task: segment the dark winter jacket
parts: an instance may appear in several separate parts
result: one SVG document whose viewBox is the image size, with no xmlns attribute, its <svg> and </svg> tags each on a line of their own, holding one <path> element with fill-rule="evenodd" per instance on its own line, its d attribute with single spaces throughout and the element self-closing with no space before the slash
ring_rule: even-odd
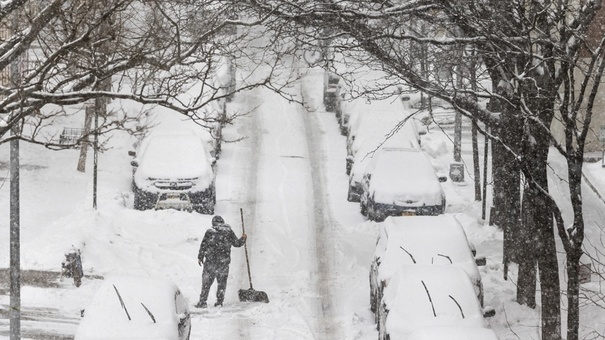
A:
<svg viewBox="0 0 605 340">
<path fill-rule="evenodd" d="M 201 243 L 198 255 L 198 260 L 203 260 L 206 262 L 218 264 L 230 264 L 230 258 L 231 246 L 240 247 L 246 242 L 243 238 L 238 238 L 228 224 L 224 224 L 219 226 L 215 226 L 207 230 Z"/>
</svg>

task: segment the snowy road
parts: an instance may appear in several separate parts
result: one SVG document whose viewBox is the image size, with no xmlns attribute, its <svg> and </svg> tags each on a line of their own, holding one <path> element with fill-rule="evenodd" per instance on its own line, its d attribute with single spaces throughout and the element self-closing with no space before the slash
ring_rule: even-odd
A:
<svg viewBox="0 0 605 340">
<path fill-rule="evenodd" d="M 307 109 L 296 103 L 291 103 L 267 90 L 257 89 L 235 104 L 243 111 L 255 109 L 254 113 L 243 119 L 237 126 L 237 136 L 247 136 L 243 141 L 232 145 L 226 144 L 219 165 L 217 213 L 225 213 L 235 230 L 239 230 L 240 221 L 234 219 L 240 207 L 244 207 L 253 283 L 255 289 L 265 291 L 271 301 L 268 305 L 255 305 L 252 310 L 237 303 L 231 310 L 228 301 L 223 311 L 210 310 L 195 318 L 192 335 L 202 338 L 277 339 L 337 339 L 346 337 L 336 319 L 338 313 L 332 290 L 336 280 L 333 233 L 330 228 L 335 224 L 326 185 L 325 154 L 318 113 L 312 108 Z M 233 249 L 232 276 L 240 278 L 239 282 L 232 280 L 228 294 L 233 298 L 235 285 L 242 289 L 249 286 L 244 262 L 234 258 L 241 258 L 241 250 Z"/>
</svg>

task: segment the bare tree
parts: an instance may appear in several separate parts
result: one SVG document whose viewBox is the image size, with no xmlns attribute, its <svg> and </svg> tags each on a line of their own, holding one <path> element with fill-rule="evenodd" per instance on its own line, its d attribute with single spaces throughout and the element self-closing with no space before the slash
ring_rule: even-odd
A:
<svg viewBox="0 0 605 340">
<path fill-rule="evenodd" d="M 217 81 L 217 71 L 225 57 L 232 59 L 246 55 L 245 48 L 253 42 L 246 29 L 237 28 L 256 26 L 260 20 L 256 19 L 242 21 L 235 15 L 237 2 L 213 0 L 194 1 L 184 0 L 167 1 L 151 0 L 114 0 L 99 2 L 88 0 L 70 0 L 26 1 L 12 0 L 4 3 L 0 12 L 0 27 L 9 33 L 0 45 L 0 72 L 7 73 L 11 64 L 19 64 L 21 78 L 18 84 L 5 77 L 0 84 L 0 110 L 3 122 L 0 126 L 0 143 L 16 138 L 56 149 L 71 147 L 88 140 L 88 134 L 102 134 L 117 128 L 136 133 L 146 107 L 160 106 L 192 119 L 201 125 L 210 124 L 216 118 L 227 124 L 238 114 L 217 118 L 203 114 L 205 108 L 212 102 L 223 101 L 236 93 L 259 85 L 275 89 L 280 86 L 271 81 L 271 76 L 282 66 L 268 58 L 265 63 L 269 70 L 262 76 L 239 80 L 236 86 L 226 88 Z M 109 112 L 101 116 L 99 127 L 90 130 L 79 139 L 66 144 L 59 142 L 60 122 L 70 115 L 84 115 L 83 102 L 103 98 L 113 101 Z M 119 101 L 132 101 L 140 103 L 141 112 L 129 112 L 119 105 Z M 18 132 L 14 137 L 6 133 L 15 127 Z M 267 46 L 267 56 L 272 46 Z M 12 20 L 16 15 L 20 20 Z"/>
<path fill-rule="evenodd" d="M 348 1 L 292 1 L 284 0 L 262 1 L 249 0 L 244 2 L 262 15 L 271 15 L 272 26 L 322 28 L 331 32 L 332 48 L 345 59 L 365 64 L 391 75 L 393 84 L 403 82 L 428 95 L 448 102 L 468 117 L 482 122 L 489 128 L 493 151 L 494 203 L 498 213 L 497 222 L 505 232 L 505 259 L 519 263 L 519 302 L 534 306 L 536 273 L 540 275 L 542 310 L 542 339 L 561 339 L 560 287 L 555 240 L 555 230 L 563 242 L 567 258 L 568 339 L 579 339 L 578 268 L 584 234 L 581 193 L 583 150 L 602 73 L 602 39 L 591 45 L 587 43 L 587 32 L 601 6 L 600 0 L 567 0 L 555 2 L 532 0 L 498 1 Z M 460 86 L 454 82 L 442 82 L 409 54 L 411 43 L 424 45 L 429 59 L 472 45 L 492 82 L 479 82 L 475 88 Z M 568 161 L 569 188 L 574 214 L 570 229 L 566 227 L 559 208 L 548 192 L 547 167 L 548 148 L 552 143 Z M 558 144 L 549 129 L 555 117 L 561 117 L 566 137 L 563 144 Z M 409 25 L 420 22 L 430 28 L 423 34 Z M 388 89 L 388 84 L 382 83 L 376 90 Z M 300 36 L 311 42 L 316 36 Z M 447 34 L 458 29 L 462 35 Z M 490 104 L 488 110 L 484 105 L 487 100 Z"/>
</svg>

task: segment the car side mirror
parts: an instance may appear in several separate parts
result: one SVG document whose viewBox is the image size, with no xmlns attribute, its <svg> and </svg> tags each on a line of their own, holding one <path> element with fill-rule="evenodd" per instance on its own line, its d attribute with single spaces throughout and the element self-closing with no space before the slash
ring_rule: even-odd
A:
<svg viewBox="0 0 605 340">
<path fill-rule="evenodd" d="M 439 176 L 438 178 L 439 182 L 440 182 L 442 183 L 447 181 L 447 177 L 445 176 Z"/>
<path fill-rule="evenodd" d="M 492 307 L 487 307 L 483 309 L 483 314 L 484 318 L 488 318 L 492 317 L 496 315 L 496 312 L 494 308 Z"/>
<path fill-rule="evenodd" d="M 469 247 L 471 251 L 473 257 L 476 257 L 477 253 L 476 247 L 474 243 L 470 241 L 468 241 Z"/>
<path fill-rule="evenodd" d="M 475 258 L 475 263 L 476 261 L 477 266 L 485 266 L 486 264 L 486 258 L 483 256 Z"/>
<path fill-rule="evenodd" d="M 138 161 L 134 160 L 130 162 L 131 166 L 136 167 L 140 166 L 139 165 Z"/>
<path fill-rule="evenodd" d="M 134 151 L 130 150 L 129 152 L 128 150 L 128 155 L 134 157 L 136 157 L 136 151 Z"/>
</svg>

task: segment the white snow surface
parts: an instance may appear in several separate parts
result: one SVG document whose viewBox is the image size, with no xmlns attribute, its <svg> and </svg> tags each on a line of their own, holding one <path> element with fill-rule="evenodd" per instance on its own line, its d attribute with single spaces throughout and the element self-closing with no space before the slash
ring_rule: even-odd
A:
<svg viewBox="0 0 605 340">
<path fill-rule="evenodd" d="M 374 254 L 374 258 L 380 258 L 380 263 L 378 279 L 388 281 L 394 276 L 398 269 L 406 265 L 420 264 L 429 265 L 452 265 L 462 269 L 474 280 L 481 280 L 479 271 L 471 252 L 471 248 L 463 228 L 452 214 L 444 214 L 436 216 L 418 216 L 388 217 L 379 228 L 381 236 Z"/>
<path fill-rule="evenodd" d="M 459 267 L 443 265 L 438 270 L 434 270 L 440 265 L 432 265 L 421 265 L 407 266 L 396 273 L 384 290 L 384 302 L 388 311 L 384 322 L 392 340 L 405 340 L 409 333 L 417 329 L 439 326 L 455 326 L 477 328 L 482 328 L 487 326 L 482 310 L 477 299 L 468 275 Z"/>
<path fill-rule="evenodd" d="M 141 160 L 138 167 L 135 177 L 140 186 L 147 190 L 151 189 L 144 186 L 145 181 L 149 178 L 170 179 L 197 178 L 196 184 L 200 186 L 199 190 L 203 190 L 211 184 L 213 179 L 213 173 L 211 165 L 208 159 L 203 156 L 210 154 L 206 150 L 203 140 L 199 137 L 194 135 L 176 134 L 156 135 L 152 134 L 149 138 L 149 141 L 144 143 L 144 147 L 137 156 Z"/>
<path fill-rule="evenodd" d="M 366 167 L 366 171 L 372 174 L 369 189 L 370 195 L 375 195 L 374 199 L 376 203 L 393 204 L 405 207 L 440 206 L 442 202 L 443 189 L 430 161 L 422 151 L 413 149 L 385 149 L 380 151 Z"/>
<path fill-rule="evenodd" d="M 244 220 L 248 239 L 247 247 L 254 289 L 268 293 L 269 303 L 240 303 L 236 291 L 250 287 L 243 248 L 234 248 L 225 304 L 222 308 L 211 307 L 202 312 L 195 309 L 201 286 L 201 269 L 196 261 L 199 243 L 213 216 L 171 210 L 135 211 L 132 207 L 130 151 L 135 140 L 130 136 L 115 131 L 108 143 L 110 149 L 99 155 L 98 208 L 92 209 L 92 151 L 88 154 L 86 173 L 76 171 L 79 150 L 53 152 L 36 145 L 20 144 L 20 229 L 21 269 L 59 271 L 66 252 L 73 246 L 81 250 L 85 276 L 81 287 L 75 288 L 69 279 L 56 279 L 56 288 L 24 284 L 21 289 L 22 315 L 23 339 L 36 339 L 35 332 L 70 337 L 74 335 L 80 321 L 80 311 L 90 304 L 92 296 L 103 281 L 97 277 L 119 275 L 166 278 L 177 284 L 188 299 L 192 310 L 192 339 L 377 339 L 377 333 L 370 307 L 368 274 L 378 232 L 376 223 L 366 221 L 360 213 L 358 204 L 346 201 L 348 179 L 344 170 L 346 147 L 333 113 L 323 111 L 321 90 L 324 72 L 313 68 L 294 91 L 303 92 L 307 106 L 302 107 L 266 90 L 260 89 L 237 95 L 229 106 L 230 110 L 252 111 L 223 130 L 225 140 L 243 140 L 225 144 L 217 166 L 217 211 L 239 234 Z M 470 136 L 464 133 L 463 156 L 466 168 L 465 183 L 443 183 L 448 205 L 445 212 L 456 215 L 479 254 L 487 256 L 487 266 L 480 268 L 485 290 L 485 305 L 495 308 L 497 315 L 486 321 L 502 340 L 539 340 L 540 311 L 515 303 L 516 266 L 511 264 L 505 280 L 502 259 L 502 232 L 482 219 L 482 204 L 474 199 L 471 165 Z M 3 219 L 0 223 L 0 268 L 9 268 L 9 144 L 0 146 L 1 173 L 0 206 Z M 447 173 L 452 160 L 451 131 L 432 128 L 422 139 L 422 147 L 429 155 L 438 173 Z M 603 200 L 585 186 L 587 237 L 602 251 Z M 582 305 L 582 335 L 594 330 L 603 334 L 604 308 Z M 565 197 L 564 166 L 560 157 L 552 153 L 553 167 L 560 181 L 552 184 L 553 196 Z M 0 339 L 8 339 L 8 292 L 0 295 Z M 596 188 L 605 188 L 605 177 L 600 164 L 586 164 L 586 174 Z M 602 284 L 594 274 L 593 281 L 583 286 L 598 291 Z M 154 109 L 158 121 L 175 113 Z M 213 306 L 216 284 L 210 292 L 209 306 Z M 564 207 L 567 221 L 571 221 L 569 207 Z M 564 260 L 562 255 L 559 262 L 562 272 Z"/>
<path fill-rule="evenodd" d="M 85 308 L 83 320 L 78 328 L 75 338 L 79 340 L 96 340 L 126 338 L 149 339 L 178 339 L 178 325 L 181 318 L 186 318 L 187 306 L 178 289 L 174 283 L 166 279 L 142 277 L 118 276 L 116 277 L 106 277 L 103 284 L 98 289 L 89 305 Z"/>
</svg>

